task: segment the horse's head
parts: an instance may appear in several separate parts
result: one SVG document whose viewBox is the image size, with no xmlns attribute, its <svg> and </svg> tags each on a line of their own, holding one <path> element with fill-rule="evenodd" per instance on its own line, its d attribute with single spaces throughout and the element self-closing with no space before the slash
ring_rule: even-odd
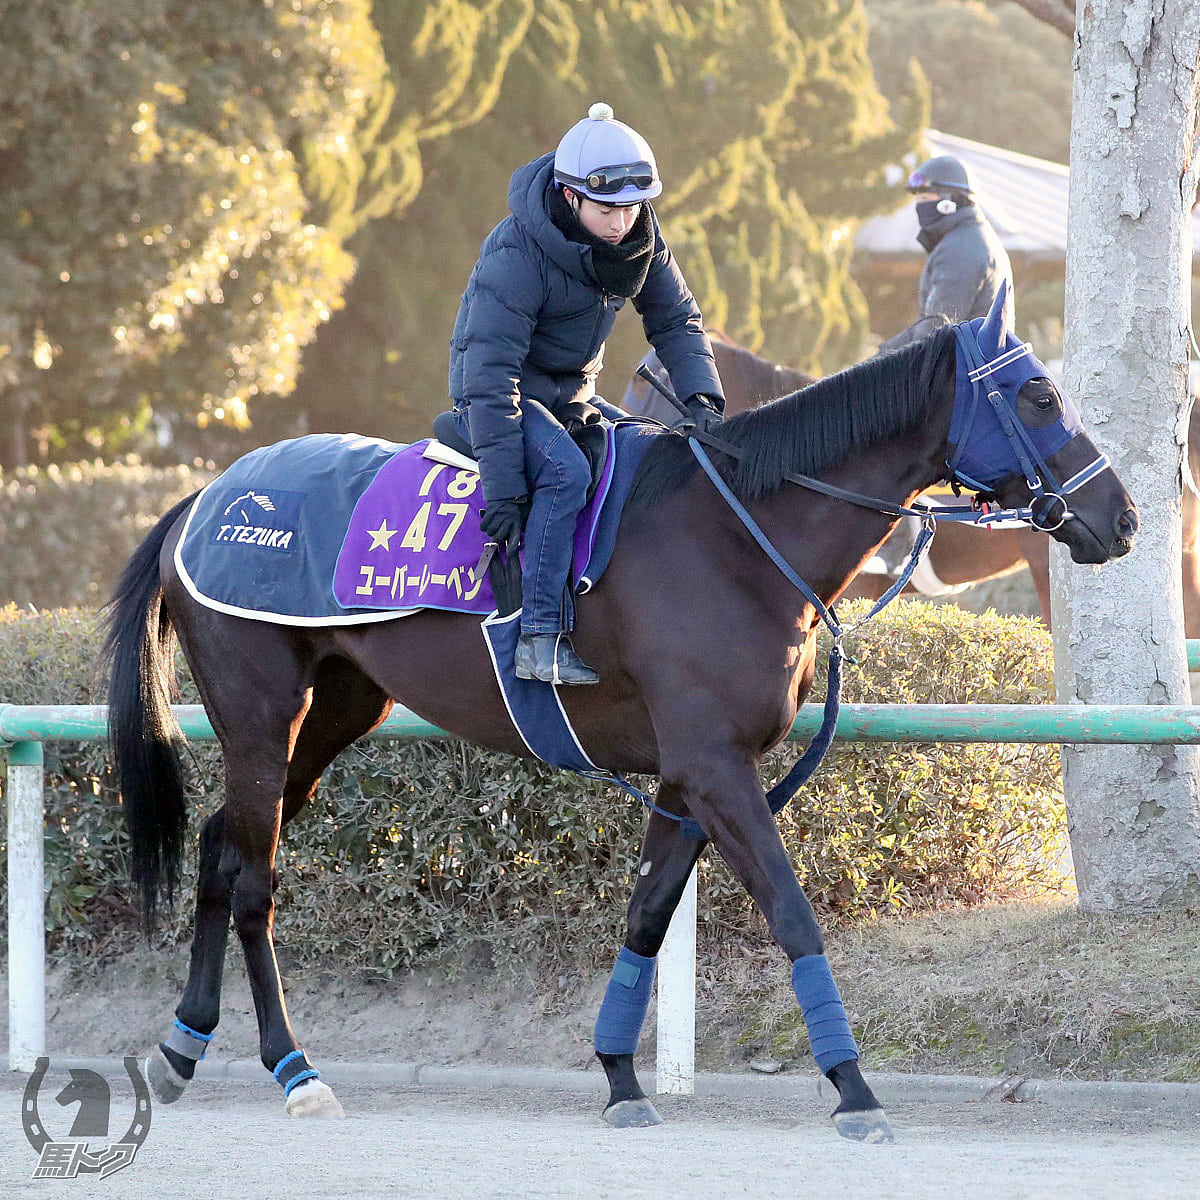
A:
<svg viewBox="0 0 1200 1200">
<path fill-rule="evenodd" d="M 947 458 L 950 479 L 995 498 L 1005 507 L 1029 509 L 1031 522 L 1067 546 L 1075 563 L 1101 563 L 1128 553 L 1138 526 L 1137 513 L 1131 498 L 1110 465 L 1085 432 L 1078 410 L 1068 397 L 1063 396 L 1029 346 L 1010 334 L 1005 315 L 1006 284 L 997 296 L 988 315 L 955 325 L 957 353 L 956 387 Z"/>
</svg>

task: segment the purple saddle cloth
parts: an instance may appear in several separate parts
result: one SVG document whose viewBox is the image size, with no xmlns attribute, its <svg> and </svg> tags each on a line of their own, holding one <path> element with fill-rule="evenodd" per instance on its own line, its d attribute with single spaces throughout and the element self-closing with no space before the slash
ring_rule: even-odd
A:
<svg viewBox="0 0 1200 1200">
<path fill-rule="evenodd" d="M 473 573 L 487 541 L 478 524 L 484 503 L 478 470 L 428 456 L 441 453 L 422 440 L 399 451 L 381 467 L 356 504 L 337 559 L 333 580 L 333 598 L 345 609 L 433 608 L 489 615 L 496 606 L 487 570 L 477 579 Z M 571 575 L 585 592 L 593 581 L 587 578 L 587 567 L 596 541 L 600 517 L 612 481 L 615 461 L 613 427 L 608 427 L 604 470 L 592 497 L 579 516 L 574 541 Z M 460 456 L 441 454 L 441 458 L 454 460 Z"/>
</svg>

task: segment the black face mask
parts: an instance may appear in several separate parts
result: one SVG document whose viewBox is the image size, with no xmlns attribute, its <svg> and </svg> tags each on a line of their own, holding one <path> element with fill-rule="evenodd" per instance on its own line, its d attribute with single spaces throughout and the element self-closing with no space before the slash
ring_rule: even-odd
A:
<svg viewBox="0 0 1200 1200">
<path fill-rule="evenodd" d="M 916 202 L 915 209 L 919 223 L 922 228 L 926 228 L 939 220 L 944 216 L 949 214 L 939 211 L 938 204 L 944 204 L 943 200 L 928 200 Z M 956 207 L 950 211 L 958 211 Z"/>
<path fill-rule="evenodd" d="M 549 190 L 547 208 L 551 219 L 568 238 L 592 248 L 592 265 L 601 286 L 611 294 L 628 298 L 637 294 L 645 282 L 654 248 L 653 230 L 648 202 L 643 202 L 633 226 L 622 242 L 613 245 L 591 234 L 582 224 L 561 190 L 556 187 Z"/>
</svg>

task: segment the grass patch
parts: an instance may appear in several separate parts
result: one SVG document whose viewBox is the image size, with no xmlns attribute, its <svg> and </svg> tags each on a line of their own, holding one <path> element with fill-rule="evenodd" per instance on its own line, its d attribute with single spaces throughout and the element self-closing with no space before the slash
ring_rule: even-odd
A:
<svg viewBox="0 0 1200 1200">
<path fill-rule="evenodd" d="M 984 906 L 878 920 L 830 932 L 826 946 L 867 1066 L 896 1071 L 979 1074 L 1017 1072 L 1033 1076 L 1176 1081 L 1200 1080 L 1200 941 L 1194 912 L 1117 915 L 1084 915 L 1071 901 L 1059 900 Z M 730 957 L 722 986 L 708 988 L 707 1012 L 723 998 L 729 1017 L 716 1020 L 715 1041 L 746 1059 L 767 1054 L 799 1066 L 809 1062 L 805 1029 L 778 955 L 769 956 L 776 982 L 764 987 L 768 955 Z M 730 1007 L 729 986 L 738 997 Z"/>
</svg>

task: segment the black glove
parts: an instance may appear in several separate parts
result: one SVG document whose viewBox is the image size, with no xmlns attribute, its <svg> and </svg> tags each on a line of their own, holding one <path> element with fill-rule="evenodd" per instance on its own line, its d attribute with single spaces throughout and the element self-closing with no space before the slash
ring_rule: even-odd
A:
<svg viewBox="0 0 1200 1200">
<path fill-rule="evenodd" d="M 490 539 L 504 548 L 507 554 L 511 555 L 516 552 L 520 544 L 522 528 L 522 506 L 527 498 L 521 497 L 495 500 L 486 505 L 480 517 L 480 528 Z"/>
<path fill-rule="evenodd" d="M 685 401 L 685 406 L 693 418 L 695 428 L 703 432 L 722 419 L 724 404 L 722 399 L 702 394 L 694 394 Z"/>
</svg>

